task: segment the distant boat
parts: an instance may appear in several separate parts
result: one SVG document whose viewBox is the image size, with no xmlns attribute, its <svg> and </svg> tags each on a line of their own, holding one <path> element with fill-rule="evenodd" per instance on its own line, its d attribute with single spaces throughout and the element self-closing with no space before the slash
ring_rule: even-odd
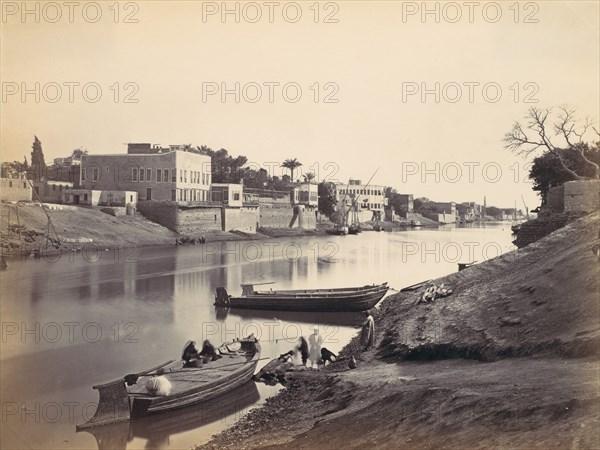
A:
<svg viewBox="0 0 600 450">
<path fill-rule="evenodd" d="M 350 227 L 337 224 L 335 224 L 333 229 L 332 229 L 325 231 L 329 234 L 336 235 L 348 235 L 349 233 L 349 228 Z"/>
<path fill-rule="evenodd" d="M 382 299 L 389 289 L 386 283 L 348 288 L 318 289 L 267 291 L 254 291 L 254 284 L 242 284 L 242 296 L 230 296 L 223 287 L 217 288 L 215 305 L 225 307 L 269 310 L 330 312 L 347 311 L 362 311 L 372 308 Z"/>
<path fill-rule="evenodd" d="M 416 228 L 414 227 L 421 227 L 421 222 L 419 221 L 411 220 L 410 223 L 410 227 Z"/>
<path fill-rule="evenodd" d="M 362 231 L 360 224 L 353 224 L 348 227 L 348 234 L 350 234 L 355 235 L 361 233 Z"/>
<path fill-rule="evenodd" d="M 138 383 L 126 388 L 124 378 L 92 387 L 99 391 L 99 402 L 94 416 L 84 424 L 77 426 L 77 430 L 119 422 L 123 422 L 200 403 L 219 396 L 240 386 L 250 380 L 253 375 L 260 357 L 261 347 L 254 337 L 226 343 L 217 349 L 223 358 L 206 363 L 202 368 L 183 368 L 183 360 L 171 360 L 153 368 L 136 374 Z M 171 394 L 166 396 L 154 396 L 147 391 L 144 380 L 159 375 L 165 376 L 172 386 Z"/>
</svg>

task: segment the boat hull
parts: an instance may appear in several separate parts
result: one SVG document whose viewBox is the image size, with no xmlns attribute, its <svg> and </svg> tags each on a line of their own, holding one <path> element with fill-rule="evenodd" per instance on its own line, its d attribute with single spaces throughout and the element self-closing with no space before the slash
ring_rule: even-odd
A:
<svg viewBox="0 0 600 450">
<path fill-rule="evenodd" d="M 229 365 L 226 357 L 221 358 L 221 363 L 214 366 L 208 366 L 190 369 L 180 368 L 182 363 L 178 361 L 171 361 L 139 374 L 141 376 L 154 376 L 162 374 L 174 385 L 175 392 L 167 396 L 152 396 L 145 392 L 143 387 L 138 387 L 137 392 L 126 389 L 124 380 L 120 379 L 103 385 L 94 386 L 99 392 L 100 398 L 96 413 L 88 422 L 77 426 L 78 431 L 84 429 L 119 422 L 127 421 L 174 410 L 198 404 L 218 397 L 241 386 L 250 381 L 255 371 L 260 355 L 261 348 L 259 342 L 254 342 L 255 349 L 254 353 Z M 167 370 L 159 373 L 156 368 L 164 369 L 170 365 L 174 367 L 174 371 Z M 211 371 L 216 375 L 205 375 Z"/>
<path fill-rule="evenodd" d="M 373 307 L 384 297 L 389 288 L 385 284 L 366 291 L 352 293 L 342 290 L 327 292 L 323 292 L 318 295 L 307 294 L 300 291 L 289 291 L 285 294 L 278 293 L 243 296 L 230 296 L 230 307 L 235 308 L 288 311 L 335 312 L 341 312 L 364 311 Z"/>
</svg>

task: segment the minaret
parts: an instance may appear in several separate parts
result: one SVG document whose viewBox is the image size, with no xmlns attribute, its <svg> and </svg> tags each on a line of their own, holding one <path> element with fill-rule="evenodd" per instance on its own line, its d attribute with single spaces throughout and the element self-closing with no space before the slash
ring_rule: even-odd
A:
<svg viewBox="0 0 600 450">
<path fill-rule="evenodd" d="M 484 200 L 483 207 L 482 215 L 485 219 L 486 213 L 486 208 L 487 204 L 486 200 L 486 196 L 484 196 Z"/>
</svg>

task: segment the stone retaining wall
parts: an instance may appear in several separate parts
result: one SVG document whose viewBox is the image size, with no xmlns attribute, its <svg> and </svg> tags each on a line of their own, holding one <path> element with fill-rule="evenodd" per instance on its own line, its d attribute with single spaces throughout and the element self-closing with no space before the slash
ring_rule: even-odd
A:
<svg viewBox="0 0 600 450">
<path fill-rule="evenodd" d="M 569 212 L 592 212 L 600 209 L 600 180 L 580 180 L 576 181 L 566 182 L 564 185 L 564 211 Z"/>
</svg>

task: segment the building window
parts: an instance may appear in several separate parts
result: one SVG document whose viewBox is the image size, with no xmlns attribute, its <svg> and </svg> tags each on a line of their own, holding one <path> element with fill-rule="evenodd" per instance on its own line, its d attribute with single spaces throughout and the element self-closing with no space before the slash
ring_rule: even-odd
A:
<svg viewBox="0 0 600 450">
<path fill-rule="evenodd" d="M 84 201 L 87 201 L 88 199 L 88 195 L 86 192 L 84 195 Z"/>
<path fill-rule="evenodd" d="M 171 180 L 172 182 L 176 182 L 176 169 L 171 169 Z"/>
<path fill-rule="evenodd" d="M 171 199 L 172 201 L 176 201 L 176 191 L 177 193 L 176 189 L 173 189 L 171 192 Z"/>
<path fill-rule="evenodd" d="M 81 180 L 84 181 L 86 180 L 86 168 L 83 168 L 81 171 Z"/>
<path fill-rule="evenodd" d="M 184 170 L 184 182 L 187 183 L 187 170 Z"/>
<path fill-rule="evenodd" d="M 140 168 L 140 171 L 139 176 L 140 182 L 146 181 L 144 180 L 145 178 L 145 172 L 144 168 Z"/>
<path fill-rule="evenodd" d="M 184 170 L 180 169 L 180 182 L 183 182 L 183 171 Z"/>
<path fill-rule="evenodd" d="M 132 171 L 132 180 L 133 182 L 137 182 L 138 180 L 138 170 L 137 168 L 133 168 Z"/>
<path fill-rule="evenodd" d="M 162 169 L 157 169 L 156 172 L 156 180 L 157 182 L 161 182 L 162 180 Z"/>
<path fill-rule="evenodd" d="M 240 198 L 240 194 L 237 192 L 236 191 L 233 195 L 233 200 L 239 200 Z"/>
<path fill-rule="evenodd" d="M 24 189 L 25 187 L 26 189 L 27 185 L 24 181 L 23 186 Z"/>
<path fill-rule="evenodd" d="M 130 202 L 133 202 L 133 195 L 130 195 Z"/>
<path fill-rule="evenodd" d="M 94 166 L 93 171 L 92 181 L 98 181 L 99 177 L 99 170 L 96 166 L 95 168 Z"/>
<path fill-rule="evenodd" d="M 152 181 L 152 169 L 148 168 L 147 170 L 146 168 L 146 181 L 148 181 L 148 182 Z"/>
</svg>

